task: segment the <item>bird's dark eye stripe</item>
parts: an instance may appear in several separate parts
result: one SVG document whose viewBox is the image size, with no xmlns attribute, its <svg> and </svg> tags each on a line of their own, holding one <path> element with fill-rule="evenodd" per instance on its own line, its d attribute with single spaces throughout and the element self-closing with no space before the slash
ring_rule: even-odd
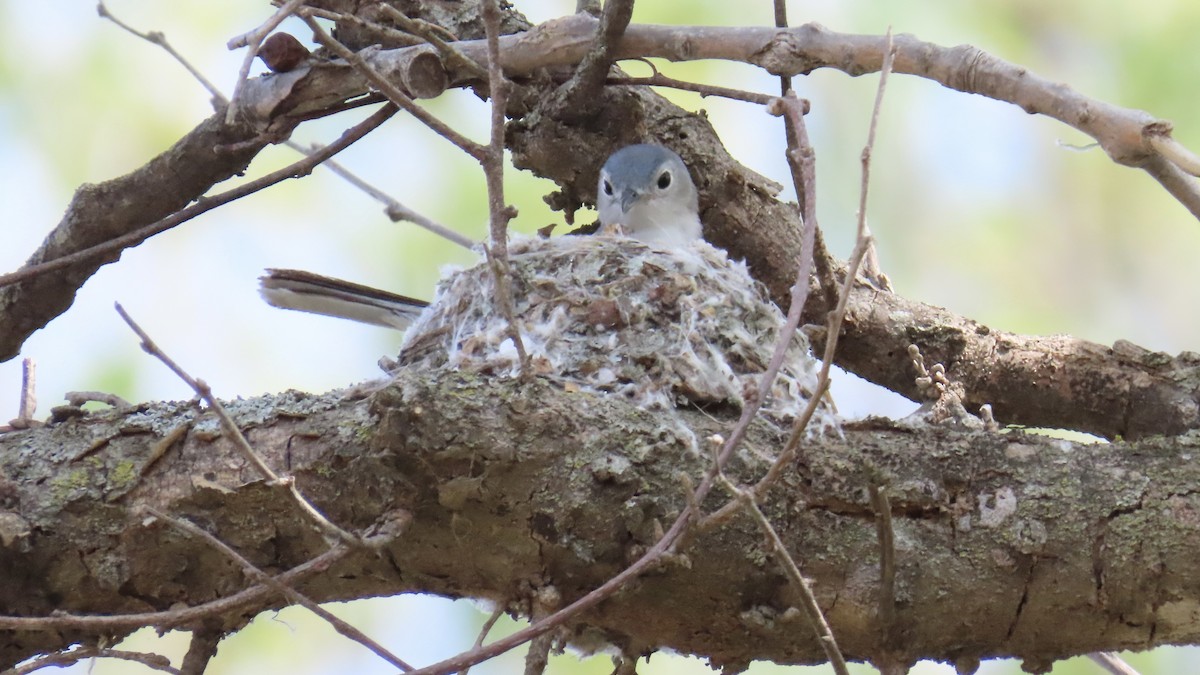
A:
<svg viewBox="0 0 1200 675">
<path fill-rule="evenodd" d="M 657 184 L 659 189 L 665 189 L 670 186 L 671 182 L 671 175 L 669 171 L 665 171 L 658 177 Z"/>
<path fill-rule="evenodd" d="M 606 180 L 603 183 L 603 189 L 606 195 L 610 196 L 613 195 L 613 187 L 610 181 Z"/>
</svg>

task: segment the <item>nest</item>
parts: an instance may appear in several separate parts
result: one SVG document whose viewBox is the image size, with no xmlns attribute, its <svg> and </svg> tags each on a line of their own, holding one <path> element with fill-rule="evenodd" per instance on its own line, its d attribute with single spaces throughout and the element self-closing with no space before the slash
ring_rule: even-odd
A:
<svg viewBox="0 0 1200 675">
<path fill-rule="evenodd" d="M 510 243 L 509 273 L 516 322 L 533 371 L 571 391 L 588 391 L 620 396 L 646 409 L 669 410 L 679 407 L 743 406 L 748 396 L 754 396 L 785 319 L 741 262 L 730 261 L 725 252 L 702 241 L 672 250 L 659 249 L 629 238 L 568 236 L 549 239 L 521 238 Z M 405 368 L 464 369 L 500 377 L 516 377 L 521 369 L 508 322 L 496 305 L 495 278 L 487 263 L 448 274 L 439 284 L 432 304 L 408 331 L 397 364 Z M 762 410 L 770 418 L 784 424 L 802 412 L 815 389 L 818 361 L 811 355 L 806 337 L 797 331 L 792 338 L 787 357 Z M 823 430 L 837 427 L 831 403 L 823 401 L 809 428 Z"/>
</svg>

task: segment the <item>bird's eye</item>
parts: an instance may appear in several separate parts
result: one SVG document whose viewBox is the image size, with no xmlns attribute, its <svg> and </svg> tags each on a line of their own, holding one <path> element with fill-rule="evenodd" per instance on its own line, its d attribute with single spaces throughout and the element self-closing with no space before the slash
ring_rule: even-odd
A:
<svg viewBox="0 0 1200 675">
<path fill-rule="evenodd" d="M 668 188 L 671 184 L 672 177 L 669 171 L 663 171 L 660 175 L 657 180 L 657 185 L 659 189 L 664 189 Z"/>
<path fill-rule="evenodd" d="M 606 195 L 612 196 L 614 192 L 613 187 L 610 181 L 604 179 L 603 184 L 603 190 Z"/>
</svg>

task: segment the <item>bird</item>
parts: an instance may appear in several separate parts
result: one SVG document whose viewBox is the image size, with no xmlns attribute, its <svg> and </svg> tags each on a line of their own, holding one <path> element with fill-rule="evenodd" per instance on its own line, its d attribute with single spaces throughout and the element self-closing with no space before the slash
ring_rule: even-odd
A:
<svg viewBox="0 0 1200 675">
<path fill-rule="evenodd" d="M 432 303 L 306 272 L 277 269 L 262 277 L 260 293 L 273 306 L 335 316 L 407 331 L 397 358 L 385 360 L 384 370 L 393 377 L 449 370 L 503 377 L 531 374 L 562 385 L 564 391 L 593 393 L 619 398 L 643 409 L 669 411 L 690 407 L 716 411 L 744 406 L 749 391 L 755 393 L 777 342 L 789 341 L 783 365 L 762 402 L 761 415 L 785 428 L 799 416 L 817 390 L 818 364 L 803 333 L 781 334 L 785 319 L 744 264 L 703 240 L 696 185 L 682 157 L 662 145 L 636 144 L 614 151 L 600 167 L 595 194 L 600 228 L 593 236 L 526 237 L 514 235 L 509 242 L 506 311 L 499 311 L 495 269 L 486 262 L 445 275 L 438 283 Z M 823 432 L 838 429 L 835 406 L 823 395 L 808 430 Z M 513 337 L 519 336 L 525 358 Z"/>
<path fill-rule="evenodd" d="M 702 238 L 702 227 L 699 215 L 697 188 L 683 159 L 673 150 L 659 144 L 641 143 L 622 147 L 609 156 L 599 171 L 596 203 L 601 234 L 624 235 L 652 246 L 668 248 L 685 246 Z M 421 300 L 310 272 L 290 269 L 268 269 L 260 279 L 260 294 L 270 306 L 341 318 L 399 330 L 405 330 L 430 303 Z"/>
<path fill-rule="evenodd" d="M 666 247 L 684 246 L 702 237 L 702 225 L 699 217 L 698 191 L 682 158 L 672 150 L 657 144 L 637 144 L 623 147 L 612 154 L 601 168 L 597 193 L 597 209 L 602 229 L 619 227 L 630 237 L 654 245 Z"/>
</svg>

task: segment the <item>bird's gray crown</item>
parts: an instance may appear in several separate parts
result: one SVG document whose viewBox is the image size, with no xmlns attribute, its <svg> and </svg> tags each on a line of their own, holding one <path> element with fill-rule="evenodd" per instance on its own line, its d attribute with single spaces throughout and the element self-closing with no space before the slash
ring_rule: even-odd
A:
<svg viewBox="0 0 1200 675">
<path fill-rule="evenodd" d="M 677 153 L 663 146 L 651 144 L 635 144 L 619 149 L 610 156 L 603 167 L 603 172 L 621 187 L 647 187 L 660 178 L 657 174 L 665 165 L 675 173 L 683 172 L 683 176 L 671 176 L 674 180 L 687 176 L 686 166 Z"/>
</svg>

